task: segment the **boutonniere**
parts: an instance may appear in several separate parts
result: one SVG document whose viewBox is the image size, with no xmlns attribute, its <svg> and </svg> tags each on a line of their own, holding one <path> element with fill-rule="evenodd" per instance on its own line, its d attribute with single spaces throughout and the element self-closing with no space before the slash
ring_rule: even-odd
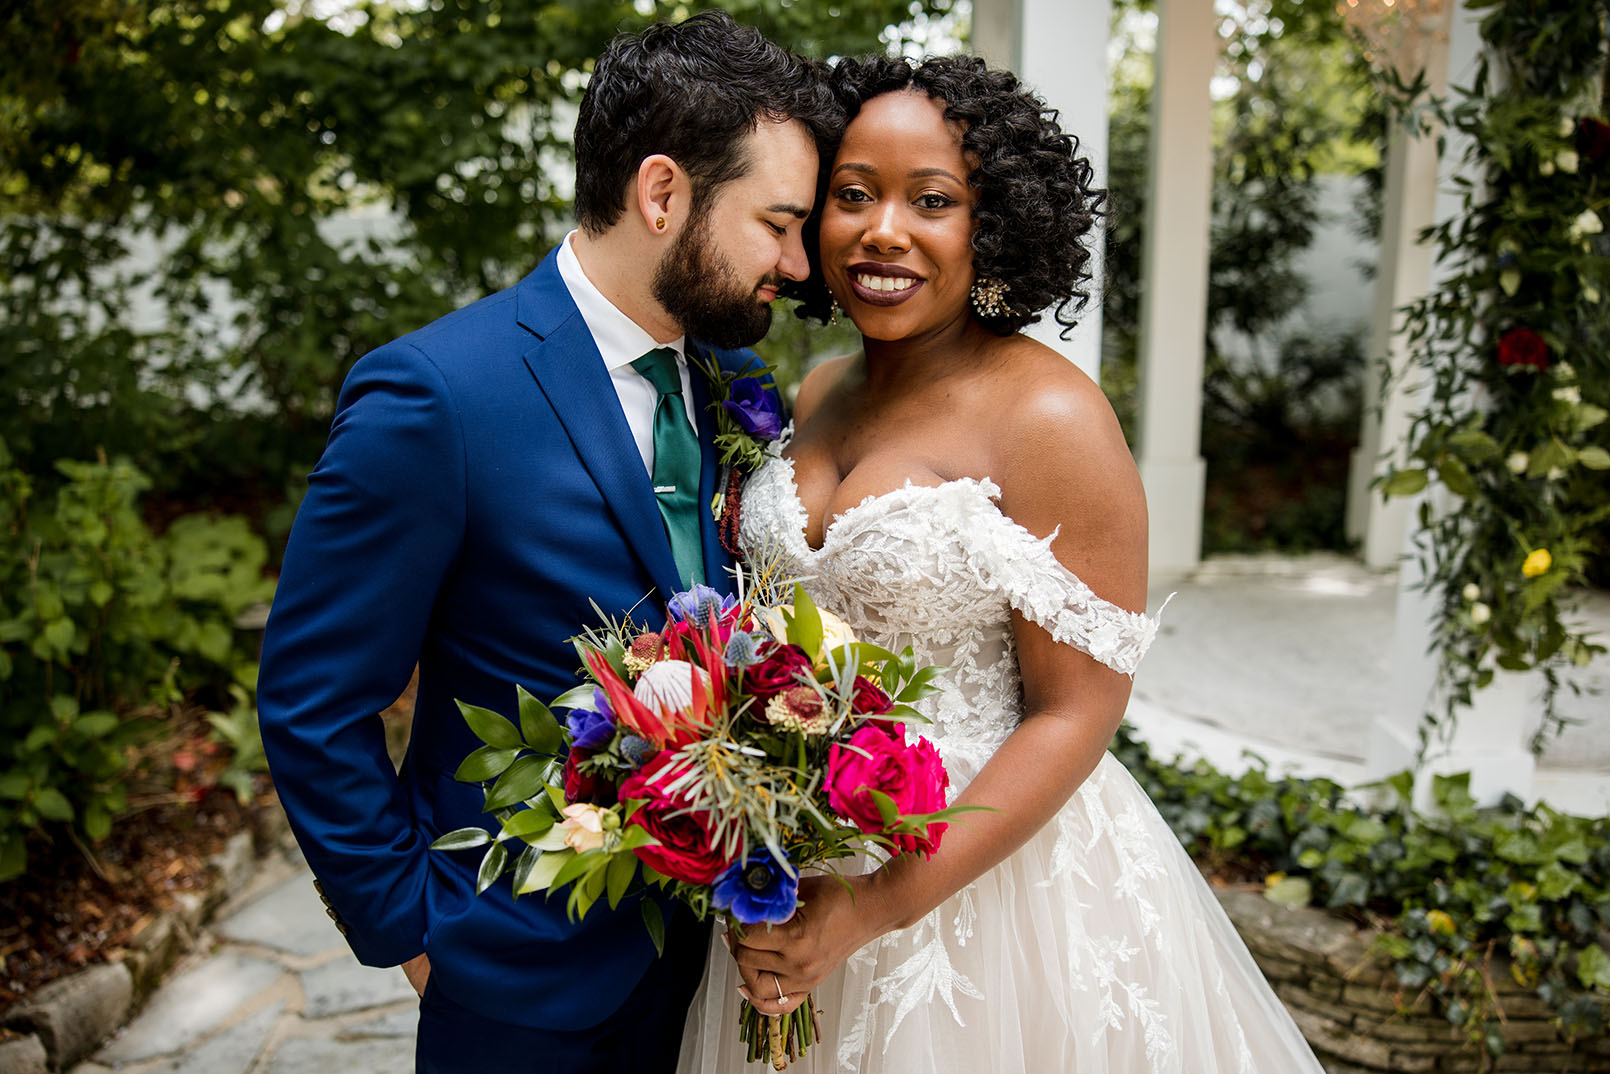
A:
<svg viewBox="0 0 1610 1074">
<path fill-rule="evenodd" d="M 769 366 L 759 366 L 739 372 L 724 370 L 690 349 L 687 356 L 690 363 L 704 375 L 709 386 L 715 429 L 714 443 L 721 469 L 711 507 L 712 515 L 719 524 L 723 544 L 730 551 L 736 551 L 736 527 L 738 500 L 744 475 L 759 468 L 767 459 L 767 447 L 781 436 L 784 426 L 784 416 L 776 393 L 765 386 L 764 381 L 774 370 Z"/>
</svg>

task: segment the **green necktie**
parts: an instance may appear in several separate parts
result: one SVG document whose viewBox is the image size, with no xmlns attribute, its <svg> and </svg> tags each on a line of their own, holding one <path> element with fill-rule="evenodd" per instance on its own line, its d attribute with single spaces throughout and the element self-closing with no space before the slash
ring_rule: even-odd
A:
<svg viewBox="0 0 1610 1074">
<path fill-rule="evenodd" d="M 682 382 L 674 350 L 658 347 L 630 364 L 660 393 L 653 417 L 654 465 L 651 479 L 680 578 L 688 585 L 704 581 L 702 541 L 698 508 L 701 455 L 697 437 L 690 425 L 682 395 Z"/>
</svg>

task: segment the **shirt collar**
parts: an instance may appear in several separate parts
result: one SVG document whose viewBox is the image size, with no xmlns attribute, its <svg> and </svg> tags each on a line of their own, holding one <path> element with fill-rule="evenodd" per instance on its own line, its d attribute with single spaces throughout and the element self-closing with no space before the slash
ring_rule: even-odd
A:
<svg viewBox="0 0 1610 1074">
<path fill-rule="evenodd" d="M 684 359 L 685 335 L 667 343 L 659 343 L 644 329 L 620 310 L 602 294 L 586 275 L 572 247 L 572 239 L 577 232 L 571 231 L 562 242 L 557 257 L 557 267 L 562 279 L 590 332 L 607 369 L 612 371 L 629 364 L 653 349 L 663 347 L 674 351 L 679 361 Z"/>
</svg>

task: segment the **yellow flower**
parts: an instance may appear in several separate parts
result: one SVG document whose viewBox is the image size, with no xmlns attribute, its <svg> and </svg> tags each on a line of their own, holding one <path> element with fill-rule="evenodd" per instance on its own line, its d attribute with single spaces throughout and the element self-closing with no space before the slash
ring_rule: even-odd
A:
<svg viewBox="0 0 1610 1074">
<path fill-rule="evenodd" d="M 1439 909 L 1432 909 L 1426 913 L 1427 924 L 1431 932 L 1446 935 L 1452 935 L 1456 930 L 1456 924 L 1449 913 Z"/>
<path fill-rule="evenodd" d="M 1552 567 L 1552 556 L 1546 548 L 1539 548 L 1534 550 L 1528 555 L 1521 568 L 1523 575 L 1529 578 L 1536 578 L 1546 573 Z"/>
</svg>

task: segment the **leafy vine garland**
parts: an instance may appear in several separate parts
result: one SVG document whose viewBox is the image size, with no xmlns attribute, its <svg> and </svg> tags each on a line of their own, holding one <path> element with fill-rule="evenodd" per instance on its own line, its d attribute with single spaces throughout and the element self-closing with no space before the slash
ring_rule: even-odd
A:
<svg viewBox="0 0 1610 1074">
<path fill-rule="evenodd" d="M 1443 493 L 1422 501 L 1415 543 L 1425 588 L 1433 594 L 1440 711 L 1428 712 L 1421 745 L 1433 731 L 1449 732 L 1457 714 L 1500 670 L 1540 670 L 1545 684 L 1543 721 L 1532 741 L 1534 751 L 1564 724 L 1556 706 L 1559 689 L 1606 648 L 1572 617 L 1573 596 L 1589 581 L 1610 530 L 1610 234 L 1610 0 L 1477 0 L 1484 46 L 1472 85 L 1423 102 L 1424 82 L 1393 84 L 1395 103 L 1410 125 L 1433 120 L 1467 141 L 1461 211 L 1428 232 L 1446 276 L 1432 293 L 1407 308 L 1408 375 L 1420 381 L 1422 408 L 1411 418 L 1407 466 L 1393 466 L 1380 482 L 1386 495 L 1414 495 L 1434 481 Z"/>
</svg>

